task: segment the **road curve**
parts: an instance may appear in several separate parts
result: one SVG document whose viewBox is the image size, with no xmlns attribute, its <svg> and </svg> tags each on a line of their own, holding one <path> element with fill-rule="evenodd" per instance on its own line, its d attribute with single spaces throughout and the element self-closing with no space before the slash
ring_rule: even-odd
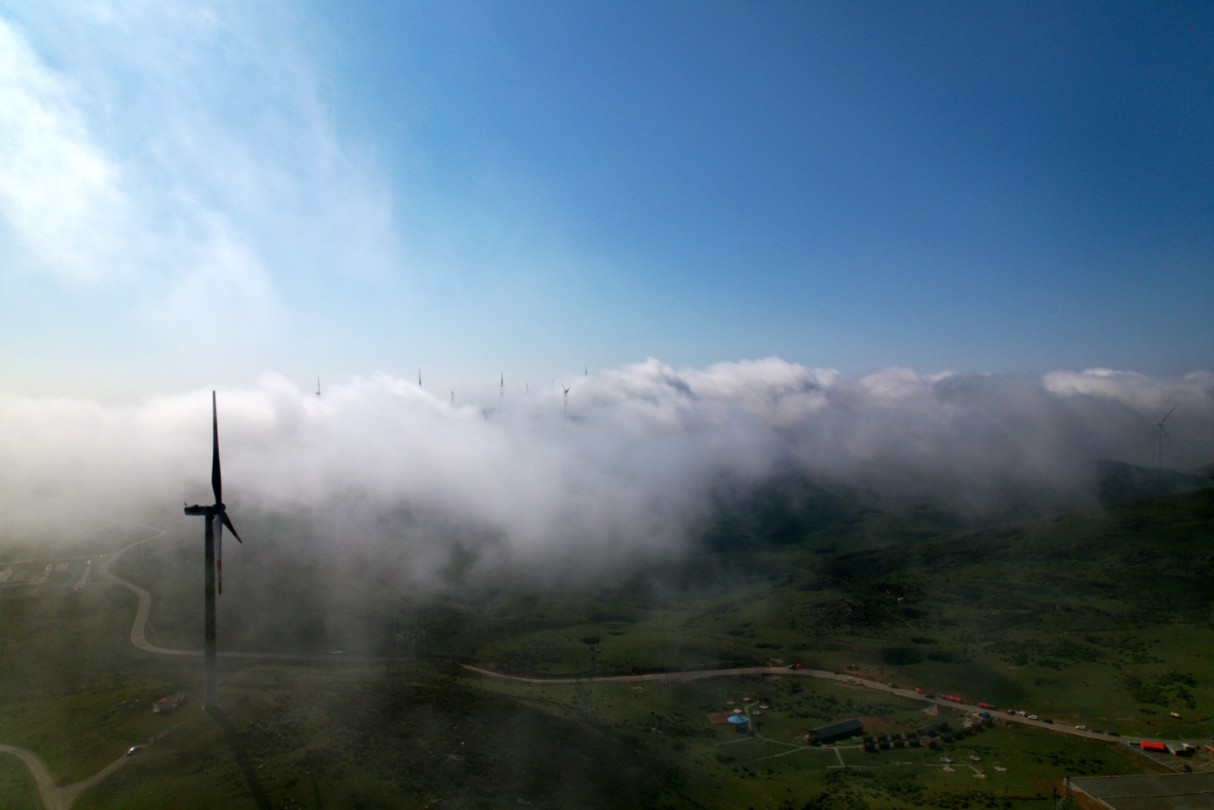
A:
<svg viewBox="0 0 1214 810">
<path fill-rule="evenodd" d="M 0 744 L 0 752 L 15 756 L 25 765 L 35 782 L 40 800 L 45 810 L 68 810 L 83 791 L 99 783 L 126 764 L 128 760 L 123 755 L 87 779 L 72 785 L 59 786 L 44 761 L 31 751 L 15 746 Z"/>
<path fill-rule="evenodd" d="M 182 650 L 160 647 L 146 641 L 145 630 L 150 610 L 152 598 L 148 591 L 112 573 L 110 569 L 112 564 L 130 549 L 166 535 L 165 530 L 153 530 L 152 534 L 126 545 L 104 558 L 99 568 L 100 575 L 134 592 L 138 599 L 138 606 L 130 634 L 130 641 L 136 648 L 159 655 L 195 657 L 203 653 L 199 650 Z"/>
<path fill-rule="evenodd" d="M 914 690 L 835 672 L 810 668 L 790 669 L 783 667 L 742 667 L 726 669 L 687 671 L 612 676 L 543 678 L 505 674 L 463 663 L 463 668 L 483 676 L 541 685 L 576 684 L 589 681 L 602 682 L 690 681 L 709 678 L 763 675 L 788 675 L 814 678 L 885 693 L 940 706 L 977 712 L 984 709 L 975 704 L 929 697 Z M 184 650 L 161 647 L 148 642 L 144 636 L 152 599 L 147 590 L 112 573 L 111 565 L 130 549 L 165 536 L 165 531 L 147 527 L 152 533 L 121 548 L 104 559 L 99 569 L 102 576 L 134 592 L 139 602 L 130 635 L 131 643 L 140 650 L 159 655 L 193 657 L 201 656 L 201 650 Z M 379 663 L 406 660 L 392 657 L 370 656 L 335 656 L 330 654 L 288 653 L 220 652 L 220 659 L 261 660 L 298 662 L 326 662 Z M 1120 737 L 1017 716 L 998 714 L 1000 719 L 1068 735 L 1108 741 L 1121 741 Z"/>
<path fill-rule="evenodd" d="M 105 558 L 99 568 L 99 575 L 133 592 L 138 597 L 138 606 L 130 633 L 130 641 L 136 648 L 152 654 L 181 657 L 199 657 L 203 654 L 201 650 L 187 650 L 162 647 L 148 642 L 145 635 L 152 599 L 150 593 L 145 589 L 111 572 L 111 566 L 128 551 L 138 546 L 165 536 L 168 532 L 147 527 L 153 533 L 123 546 Z M 245 652 L 229 651 L 217 653 L 220 659 L 259 660 L 294 662 L 333 662 L 375 663 L 408 660 L 401 658 L 376 656 L 305 653 Z"/>
</svg>

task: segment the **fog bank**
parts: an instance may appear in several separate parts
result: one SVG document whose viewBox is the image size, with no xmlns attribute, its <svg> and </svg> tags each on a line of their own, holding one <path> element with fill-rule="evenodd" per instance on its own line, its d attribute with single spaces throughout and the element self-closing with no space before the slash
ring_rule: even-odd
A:
<svg viewBox="0 0 1214 810">
<path fill-rule="evenodd" d="M 1109 370 L 1057 371 L 1038 377 L 921 373 L 893 367 L 855 378 L 771 358 L 678 370 L 653 360 L 588 376 L 579 375 L 480 405 L 453 403 L 408 379 L 382 374 L 327 385 L 319 398 L 311 388 L 269 373 L 249 387 L 217 392 L 226 502 L 239 528 L 242 515 L 292 512 L 343 545 L 356 545 L 390 525 L 393 514 L 438 516 L 441 526 L 465 525 L 478 537 L 493 537 L 491 556 L 520 563 L 552 556 L 617 560 L 677 552 L 702 523 L 723 480 L 743 488 L 792 471 L 827 484 L 861 487 L 879 494 L 932 497 L 963 510 L 995 510 L 1010 493 L 1036 493 L 1059 502 L 1092 498 L 1092 461 L 1106 458 L 1153 467 L 1158 463 L 1158 421 L 1174 406 L 1163 448 L 1163 466 L 1183 470 L 1214 462 L 1214 374 L 1205 371 L 1169 379 Z M 0 541 L 79 536 L 99 525 L 140 520 L 173 527 L 184 521 L 180 503 L 209 503 L 210 395 L 201 389 L 114 407 L 73 399 L 0 397 L 0 521 Z M 409 556 L 434 569 L 450 556 L 451 531 L 434 528 L 392 540 L 414 545 Z"/>
</svg>

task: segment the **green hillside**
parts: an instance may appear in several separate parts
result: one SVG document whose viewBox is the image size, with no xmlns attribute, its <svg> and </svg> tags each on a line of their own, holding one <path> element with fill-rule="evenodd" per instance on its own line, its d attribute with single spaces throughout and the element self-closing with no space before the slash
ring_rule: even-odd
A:
<svg viewBox="0 0 1214 810">
<path fill-rule="evenodd" d="M 1086 740 L 1004 723 L 937 752 L 914 747 L 866 754 L 855 739 L 827 749 L 806 744 L 809 728 L 854 716 L 874 732 L 901 734 L 943 718 L 960 728 L 964 713 L 874 691 L 787 674 L 681 681 L 591 682 L 603 676 L 756 666 L 779 661 L 1030 711 L 1055 721 L 1139 737 L 1206 739 L 1214 729 L 1214 488 L 1200 486 L 1043 517 L 962 518 L 927 503 L 878 503 L 860 495 L 790 483 L 734 497 L 680 555 L 593 576 L 479 577 L 471 565 L 428 587 L 402 591 L 385 556 L 361 557 L 352 543 L 338 565 L 305 526 L 242 522 L 247 542 L 220 603 L 221 650 L 315 654 L 310 661 L 223 660 L 220 722 L 190 703 L 168 718 L 151 715 L 151 702 L 165 693 L 202 691 L 197 660 L 151 655 L 128 643 L 136 597 L 116 584 L 95 580 L 82 590 L 49 586 L 2 590 L 0 742 L 34 749 L 65 784 L 85 779 L 135 744 L 153 744 L 77 802 L 77 807 L 856 807 L 1036 807 L 1062 776 L 1162 768 L 1115 741 Z M 167 540 L 132 547 L 114 570 L 154 596 L 147 638 L 160 646 L 197 648 L 201 637 L 199 551 L 189 541 Z M 575 683 L 548 685 L 484 678 L 459 667 L 465 661 L 520 676 L 574 677 Z M 16 802 L 36 807 L 32 785 L 8 757 L 0 774 Z M 708 716 L 767 705 L 744 731 L 711 723 Z M 945 772 L 944 755 L 970 764 Z M 358 658 L 400 655 L 395 663 Z"/>
</svg>

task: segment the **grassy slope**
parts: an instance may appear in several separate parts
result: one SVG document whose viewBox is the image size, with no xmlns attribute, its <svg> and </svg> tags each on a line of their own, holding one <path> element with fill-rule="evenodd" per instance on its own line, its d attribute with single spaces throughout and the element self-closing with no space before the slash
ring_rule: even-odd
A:
<svg viewBox="0 0 1214 810">
<path fill-rule="evenodd" d="M 35 785 L 24 766 L 14 757 L 0 754 L 0 795 L 3 799 L 5 810 L 40 810 L 41 805 L 37 797 Z"/>
<path fill-rule="evenodd" d="M 1127 772 L 1150 766 L 1121 748 L 1017 728 L 996 728 L 964 744 L 1009 769 L 986 780 L 940 770 L 939 753 L 911 750 L 870 755 L 844 748 L 844 762 L 880 767 L 841 772 L 834 751 L 790 749 L 808 726 L 859 715 L 871 726 L 910 730 L 924 720 L 919 706 L 801 679 L 725 680 L 682 685 L 527 687 L 465 677 L 446 668 L 227 666 L 223 680 L 229 731 L 191 704 L 169 719 L 151 716 L 150 701 L 170 691 L 200 692 L 197 665 L 140 654 L 126 641 L 135 598 L 122 589 L 96 582 L 78 594 L 64 589 L 4 600 L 0 669 L 2 741 L 35 749 L 68 783 L 87 777 L 136 742 L 167 730 L 164 739 L 82 800 L 78 807 L 257 806 L 259 796 L 275 806 L 424 806 L 441 798 L 446 806 L 618 806 L 1027 807 L 1049 793 L 1043 781 L 1066 774 Z M 453 594 L 425 606 L 408 602 L 411 627 L 427 630 L 426 651 L 497 663 L 503 669 L 553 674 L 608 673 L 720 667 L 778 657 L 844 671 L 850 666 L 885 678 L 1132 734 L 1208 736 L 1214 711 L 1214 635 L 1211 631 L 1211 490 L 1119 505 L 1102 514 L 964 527 L 924 510 L 894 515 L 837 510 L 837 519 L 790 538 L 790 518 L 781 513 L 776 536 L 765 536 L 761 515 L 732 544 L 713 539 L 713 551 L 685 565 L 654 566 L 643 575 L 581 590 Z M 249 621 L 232 644 L 273 648 L 349 646 L 351 626 L 366 649 L 389 646 L 401 605 L 378 585 L 333 588 L 315 604 L 298 605 L 313 571 L 270 566 L 252 607 L 295 598 L 287 627 Z M 154 640 L 197 647 L 196 548 L 164 542 L 145 546 L 123 560 L 122 574 L 154 588 Z M 760 728 L 771 744 L 708 723 L 704 715 L 749 692 L 771 703 Z M 225 595 L 223 628 L 250 605 Z M 372 596 L 363 606 L 340 596 L 361 590 Z"/>
</svg>

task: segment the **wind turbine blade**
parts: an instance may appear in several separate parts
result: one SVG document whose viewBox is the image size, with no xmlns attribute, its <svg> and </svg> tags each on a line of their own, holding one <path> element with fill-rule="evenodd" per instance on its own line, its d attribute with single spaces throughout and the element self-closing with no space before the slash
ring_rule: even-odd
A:
<svg viewBox="0 0 1214 810">
<path fill-rule="evenodd" d="M 219 504 L 223 502 L 222 497 L 222 483 L 217 422 L 217 412 L 215 394 L 213 390 L 213 447 L 212 470 L 212 486 L 215 499 L 215 503 Z"/>
<path fill-rule="evenodd" d="M 225 512 L 221 514 L 221 521 L 222 525 L 227 527 L 240 543 L 243 542 L 231 521 Z"/>
<path fill-rule="evenodd" d="M 1158 424 L 1162 427 L 1164 422 L 1171 416 L 1173 412 L 1177 409 L 1178 405 L 1174 407 L 1162 418 Z"/>
</svg>

